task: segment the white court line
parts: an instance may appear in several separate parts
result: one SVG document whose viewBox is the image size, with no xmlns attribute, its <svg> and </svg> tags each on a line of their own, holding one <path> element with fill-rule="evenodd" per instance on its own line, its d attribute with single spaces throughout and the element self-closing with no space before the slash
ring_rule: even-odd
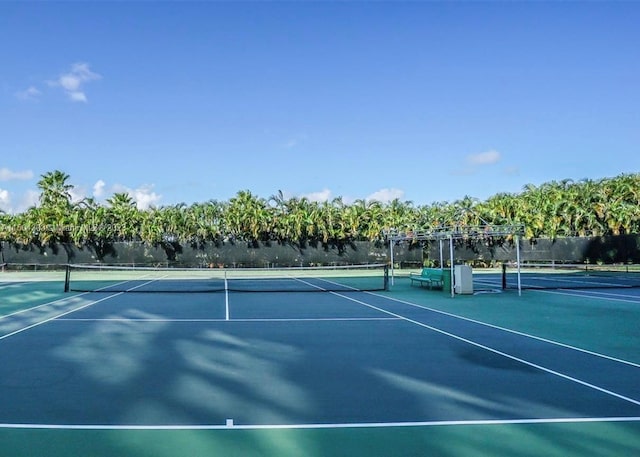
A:
<svg viewBox="0 0 640 457">
<path fill-rule="evenodd" d="M 585 294 L 591 294 L 616 295 L 612 293 L 594 291 L 593 289 L 598 289 L 598 287 L 594 287 L 593 284 L 598 284 L 603 286 L 602 289 L 613 288 L 613 289 L 626 290 L 632 289 L 633 287 L 617 283 L 576 281 L 557 279 L 550 279 L 547 277 L 543 277 L 537 281 L 559 282 L 574 283 L 580 285 L 588 285 L 589 287 L 559 288 L 552 289 L 545 286 L 533 284 L 522 284 L 522 289 L 531 291 L 553 293 L 558 293 L 563 290 L 567 291 L 571 290 L 580 291 Z M 474 283 L 496 287 L 502 289 L 502 284 L 496 280 L 477 278 L 479 279 L 474 278 Z M 511 291 L 517 290 L 516 285 L 512 285 L 507 289 Z M 628 295 L 628 297 L 636 297 L 640 299 L 640 297 L 633 295 Z M 639 302 L 636 299 L 634 303 Z M 578 296 L 585 296 L 583 295 L 575 295 Z"/>
<path fill-rule="evenodd" d="M 225 298 L 225 320 L 230 320 L 230 313 L 229 298 L 229 294 L 228 281 L 226 275 L 226 271 L 225 274 L 224 282 Z"/>
<path fill-rule="evenodd" d="M 26 282 L 0 282 L 0 290 L 5 289 L 18 288 L 23 287 L 28 283 Z"/>
<path fill-rule="evenodd" d="M 541 284 L 545 282 L 556 283 L 561 283 L 583 285 L 589 287 L 595 287 L 599 286 L 606 287 L 613 287 L 628 288 L 629 286 L 624 284 L 609 282 L 601 281 L 597 281 L 581 280 L 578 278 L 573 279 L 563 278 L 552 278 L 548 276 L 531 276 L 527 278 L 533 281 L 537 281 Z M 544 288 L 546 286 L 537 286 L 534 284 L 527 284 L 523 283 L 522 286 L 524 288 L 531 288 L 535 290 L 540 288 Z"/>
<path fill-rule="evenodd" d="M 0 320 L 10 317 L 14 316 L 30 311 L 38 309 L 42 307 L 52 305 L 62 301 L 69 300 L 89 293 L 87 292 L 77 294 L 65 297 L 52 301 L 32 307 L 24 309 L 11 313 L 4 315 L 0 315 Z"/>
<path fill-rule="evenodd" d="M 57 315 L 22 328 L 1 336 L 0 335 L 0 340 L 2 340 L 38 326 L 52 321 L 61 317 L 90 306 L 95 304 L 109 299 L 122 294 L 125 292 L 121 292 L 114 295 L 111 295 L 95 301 L 92 301 L 79 307 L 73 309 Z"/>
<path fill-rule="evenodd" d="M 382 295 L 372 292 L 366 292 L 367 294 L 427 310 L 436 313 L 463 320 L 471 322 L 488 327 L 493 328 L 514 334 L 577 351 L 605 359 L 636 367 L 640 368 L 640 364 L 588 350 L 556 341 L 540 337 L 484 322 L 432 308 L 422 305 L 395 298 Z M 637 301 L 618 299 L 607 297 L 590 297 L 585 294 L 581 294 L 565 292 L 561 292 L 556 290 L 534 290 L 537 292 L 549 293 L 563 295 L 568 295 L 578 297 L 584 297 L 586 296 L 590 298 L 637 303 Z M 604 291 L 600 293 L 606 294 Z"/>
<path fill-rule="evenodd" d="M 386 314 L 398 317 L 408 322 L 444 335 L 513 360 L 581 385 L 631 403 L 640 406 L 640 401 L 620 394 L 576 378 L 512 355 L 488 346 L 481 344 L 460 336 L 403 316 L 383 309 L 376 306 L 336 292 L 330 292 L 333 294 L 355 302 L 379 311 Z"/>
<path fill-rule="evenodd" d="M 630 294 L 614 292 L 613 290 L 625 291 L 634 290 L 639 290 L 636 288 L 633 289 L 629 288 L 624 288 L 620 289 L 605 289 L 608 291 L 593 289 L 577 289 L 571 290 L 579 296 L 584 296 L 596 298 L 606 298 L 611 297 L 615 300 L 617 299 L 624 298 L 635 299 L 628 302 L 635 303 L 640 303 L 640 294 Z M 554 290 L 550 290 L 549 292 L 554 292 Z"/>
<path fill-rule="evenodd" d="M 551 290 L 535 289 L 531 289 L 532 291 L 537 292 L 569 296 L 584 298 L 590 298 L 594 299 L 603 300 L 636 304 L 640 304 L 640 297 L 634 300 L 627 299 L 608 296 L 597 296 L 600 295 L 614 295 L 613 293 L 599 292 L 595 291 L 591 291 L 587 289 L 582 290 L 579 294 L 577 291 L 572 292 L 568 290 Z M 626 295 L 627 297 L 631 297 L 631 295 Z"/>
<path fill-rule="evenodd" d="M 640 368 L 640 364 L 600 353 L 581 348 L 567 344 L 507 328 L 477 320 L 439 310 L 422 305 L 391 297 L 380 295 L 375 293 L 367 292 L 369 294 L 378 297 L 401 303 L 451 317 L 481 325 L 525 337 L 562 347 L 584 353 L 609 360 Z M 540 291 L 538 292 L 557 293 L 553 291 Z M 581 295 L 575 295 L 579 297 L 584 297 Z"/>
<path fill-rule="evenodd" d="M 636 295 L 631 295 L 600 291 L 589 288 L 577 289 L 545 289 L 540 286 L 530 286 L 522 290 L 537 292 L 570 296 L 585 298 L 583 297 L 620 302 L 631 303 L 637 304 L 640 303 L 640 296 Z M 493 286 L 502 289 L 501 284 L 487 281 L 489 280 L 474 279 L 474 281 L 484 285 Z M 629 291 L 630 287 L 621 287 L 616 290 L 622 290 Z M 517 289 L 511 288 L 510 291 L 513 291 Z M 619 297 L 627 297 L 630 299 L 621 298 Z"/>
<path fill-rule="evenodd" d="M 225 277 L 225 320 L 229 321 L 233 320 L 234 321 L 243 321 L 240 319 L 231 319 L 230 316 L 229 292 L 228 284 L 226 276 Z M 326 289 L 297 277 L 291 277 L 292 279 L 321 290 L 322 291 L 326 291 Z M 269 319 L 265 321 L 272 320 Z M 332 281 L 326 281 L 331 282 Z"/>
<path fill-rule="evenodd" d="M 115 297 L 123 294 L 126 292 L 120 292 L 88 303 L 78 307 L 43 320 L 14 331 L 4 335 L 0 336 L 0 341 L 10 337 L 46 323 L 50 322 L 59 318 L 88 307 L 101 302 Z M 127 290 L 134 290 L 147 284 L 154 281 L 147 281 L 147 282 L 131 288 Z"/>
<path fill-rule="evenodd" d="M 340 321 L 396 321 L 402 319 L 394 317 L 355 317 L 351 318 L 239 318 L 230 320 L 225 318 L 221 318 L 217 319 L 213 318 L 146 318 L 64 318 L 56 319 L 57 321 L 80 322 L 99 322 L 103 321 L 124 322 L 174 322 L 178 323 L 183 322 L 228 322 L 305 322 Z"/>
<path fill-rule="evenodd" d="M 30 311 L 35 310 L 42 307 L 55 304 L 63 301 L 68 300 L 85 295 L 92 293 L 90 292 L 82 292 L 67 296 L 62 298 L 32 307 L 23 309 L 15 312 L 4 315 L 0 315 L 0 320 L 6 318 L 24 313 Z M 101 289 L 96 290 L 100 291 Z M 113 286 L 108 286 L 111 287 Z"/>
<path fill-rule="evenodd" d="M 609 423 L 640 422 L 640 417 L 611 417 L 545 418 L 540 419 L 534 418 L 495 420 L 473 420 L 396 422 L 332 423 L 288 424 L 237 424 L 229 422 L 225 425 L 215 424 L 187 425 L 124 425 L 100 424 L 56 424 L 0 423 L 0 429 L 41 429 L 64 430 L 227 430 L 231 429 L 238 430 L 257 430 L 264 429 L 268 430 L 283 429 L 333 429 L 356 428 L 385 428 L 418 427 L 467 426 L 490 425 L 546 424 L 600 423 Z"/>
<path fill-rule="evenodd" d="M 30 311 L 38 309 L 45 306 L 56 304 L 56 303 L 71 299 L 92 293 L 93 292 L 80 292 L 72 295 L 66 296 L 62 298 L 32 307 L 24 309 L 8 314 L 4 315 L 0 315 L 0 320 L 13 316 L 21 314 Z M 103 291 L 103 289 L 123 284 L 130 281 L 123 281 L 118 283 L 98 289 L 94 292 L 99 292 Z M 133 288 L 129 290 L 136 289 Z"/>
</svg>

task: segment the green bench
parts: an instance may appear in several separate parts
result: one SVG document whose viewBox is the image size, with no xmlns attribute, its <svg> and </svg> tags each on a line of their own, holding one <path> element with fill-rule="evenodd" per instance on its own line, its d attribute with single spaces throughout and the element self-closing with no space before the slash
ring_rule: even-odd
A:
<svg viewBox="0 0 640 457">
<path fill-rule="evenodd" d="M 424 285 L 428 285 L 431 290 L 434 287 L 443 287 L 444 275 L 443 270 L 434 268 L 423 268 L 420 273 L 410 273 L 409 278 L 413 286 L 415 282 L 422 287 Z"/>
</svg>

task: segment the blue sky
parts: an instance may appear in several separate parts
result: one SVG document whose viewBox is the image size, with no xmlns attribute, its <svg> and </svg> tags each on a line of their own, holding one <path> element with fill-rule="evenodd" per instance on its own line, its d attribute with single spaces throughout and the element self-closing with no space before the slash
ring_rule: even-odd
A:
<svg viewBox="0 0 640 457">
<path fill-rule="evenodd" d="M 130 192 L 142 207 L 229 199 L 244 188 L 266 199 L 277 192 L 316 199 L 401 198 L 421 205 L 471 196 L 482 200 L 498 192 L 520 192 L 524 185 L 564 179 L 597 179 L 640 170 L 640 2 L 451 3 L 429 2 L 1 2 L 0 15 L 0 209 L 16 213 L 35 203 L 38 177 L 57 168 L 69 174 L 75 197 L 94 196 L 101 202 L 115 192 Z"/>
</svg>

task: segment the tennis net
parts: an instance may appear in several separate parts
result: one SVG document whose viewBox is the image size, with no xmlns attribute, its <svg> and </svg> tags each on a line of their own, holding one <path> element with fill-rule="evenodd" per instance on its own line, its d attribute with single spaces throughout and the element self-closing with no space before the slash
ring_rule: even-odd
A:
<svg viewBox="0 0 640 457">
<path fill-rule="evenodd" d="M 558 289 L 629 288 L 640 287 L 640 265 L 604 265 L 582 264 L 520 264 L 520 285 L 522 289 Z M 503 265 L 502 288 L 513 289 L 518 289 L 518 270 L 516 265 Z"/>
<path fill-rule="evenodd" d="M 69 264 L 66 268 L 64 291 L 69 292 L 147 292 L 176 293 L 198 293 L 231 291 L 236 292 L 324 292 L 373 291 L 387 290 L 388 286 L 388 270 L 386 264 L 377 264 L 319 267 L 295 267 L 255 269 L 251 268 L 235 269 L 123 267 Z"/>
</svg>

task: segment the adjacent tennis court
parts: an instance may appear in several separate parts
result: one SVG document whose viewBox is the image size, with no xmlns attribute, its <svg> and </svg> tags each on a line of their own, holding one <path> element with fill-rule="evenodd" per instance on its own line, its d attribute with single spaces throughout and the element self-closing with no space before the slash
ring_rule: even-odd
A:
<svg viewBox="0 0 640 457">
<path fill-rule="evenodd" d="M 168 271 L 122 270 L 29 273 L 4 272 L 0 277 L 0 455 L 95 456 L 256 455 L 630 455 L 640 453 L 640 289 L 529 291 L 501 291 L 501 273 L 474 276 L 479 294 L 450 296 L 445 292 L 410 286 L 408 278 L 399 275 L 387 291 L 386 269 L 376 267 L 354 273 L 332 269 L 247 272 L 202 271 L 169 275 Z"/>
</svg>

